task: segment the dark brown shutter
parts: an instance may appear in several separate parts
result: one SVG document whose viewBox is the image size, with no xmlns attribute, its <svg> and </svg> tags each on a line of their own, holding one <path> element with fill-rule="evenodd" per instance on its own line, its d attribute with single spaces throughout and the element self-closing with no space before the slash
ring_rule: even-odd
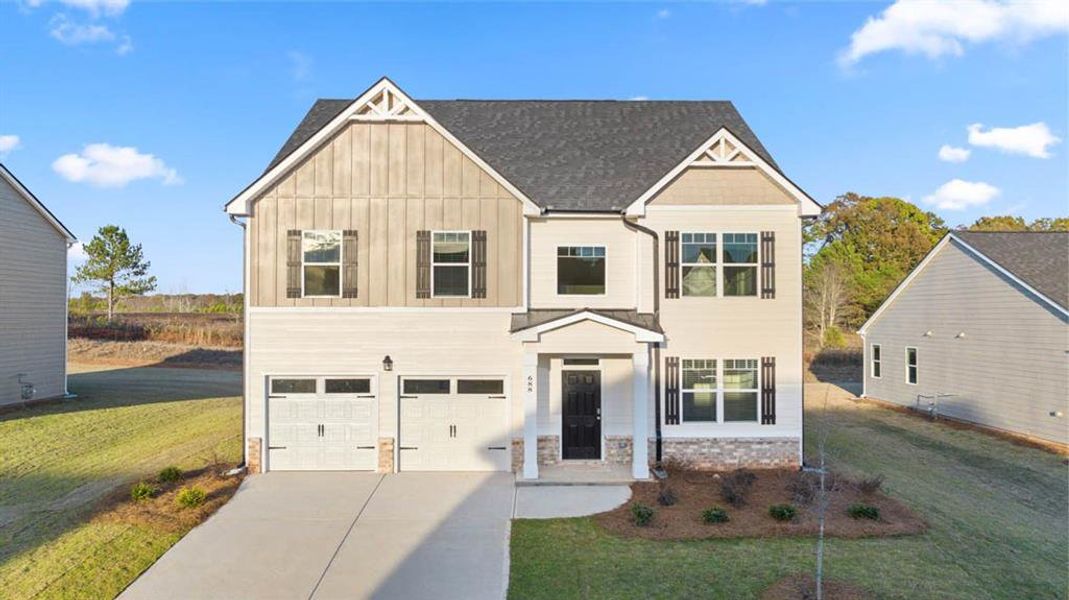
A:
<svg viewBox="0 0 1069 600">
<path fill-rule="evenodd" d="M 486 274 L 487 232 L 484 230 L 476 230 L 472 232 L 472 298 L 486 298 Z"/>
<path fill-rule="evenodd" d="M 761 299 L 775 299 L 775 236 L 774 232 L 768 231 L 760 233 L 761 241 Z"/>
<path fill-rule="evenodd" d="M 302 234 L 301 230 L 287 230 L 287 263 L 286 298 L 300 298 L 302 289 L 301 280 L 301 268 L 302 264 L 301 247 Z"/>
<path fill-rule="evenodd" d="M 342 276 L 342 298 L 358 298 L 358 232 L 355 230 L 343 230 L 343 239 Z"/>
<path fill-rule="evenodd" d="M 417 234 L 416 263 L 416 294 L 417 298 L 431 298 L 431 293 L 430 285 L 431 281 L 431 232 L 427 230 L 419 230 Z"/>
<path fill-rule="evenodd" d="M 776 392 L 775 361 L 775 357 L 763 357 L 761 360 L 761 424 L 775 424 L 776 420 Z"/>
<path fill-rule="evenodd" d="M 680 378 L 679 357 L 666 357 L 665 401 L 665 423 L 669 425 L 675 425 L 680 423 L 680 395 L 679 384 Z"/>
<path fill-rule="evenodd" d="M 679 260 L 679 231 L 665 231 L 665 298 L 679 298 L 679 269 L 680 265 Z"/>
</svg>

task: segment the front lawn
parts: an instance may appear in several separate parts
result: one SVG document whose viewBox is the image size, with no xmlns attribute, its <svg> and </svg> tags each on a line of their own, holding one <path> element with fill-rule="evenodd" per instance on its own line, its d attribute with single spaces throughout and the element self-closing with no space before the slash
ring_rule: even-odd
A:
<svg viewBox="0 0 1069 600">
<path fill-rule="evenodd" d="M 886 493 L 905 502 L 932 526 L 925 535 L 861 540 L 828 539 L 826 550 L 826 576 L 859 586 L 878 598 L 1065 598 L 1069 587 L 1066 561 L 1069 551 L 1067 470 L 1062 458 L 973 431 L 952 428 L 880 408 L 833 398 L 826 414 L 833 427 L 828 443 L 830 466 L 856 476 L 884 473 Z M 512 523 L 510 597 L 518 599 L 643 598 L 755 598 L 781 578 L 813 570 L 815 541 L 798 539 L 709 540 L 663 542 L 613 537 L 589 518 L 540 521 L 520 520 Z M 823 417 L 823 383 L 807 386 L 807 454 L 812 452 L 817 425 Z"/>
<path fill-rule="evenodd" d="M 0 416 L 0 589 L 4 598 L 112 598 L 181 537 L 184 531 L 155 526 L 147 522 L 97 517 L 105 498 L 139 479 L 153 476 L 164 466 L 173 465 L 192 470 L 213 462 L 238 464 L 241 453 L 240 373 L 214 370 L 155 368 L 97 368 L 71 374 L 70 389 L 80 397 L 75 401 L 35 407 Z"/>
</svg>

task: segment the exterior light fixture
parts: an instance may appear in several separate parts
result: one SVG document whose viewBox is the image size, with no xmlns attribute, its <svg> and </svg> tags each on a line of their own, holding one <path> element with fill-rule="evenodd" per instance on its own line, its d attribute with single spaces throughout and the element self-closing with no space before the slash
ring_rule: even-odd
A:
<svg viewBox="0 0 1069 600">
<path fill-rule="evenodd" d="M 933 333 L 932 330 L 929 330 L 924 333 L 924 337 L 932 337 Z"/>
<path fill-rule="evenodd" d="M 964 331 L 960 331 L 956 336 L 956 338 L 964 338 L 966 335 Z"/>
<path fill-rule="evenodd" d="M 392 370 L 393 366 L 393 362 L 390 356 L 386 355 L 384 359 L 382 364 L 383 366 L 383 370 L 388 372 Z"/>
</svg>

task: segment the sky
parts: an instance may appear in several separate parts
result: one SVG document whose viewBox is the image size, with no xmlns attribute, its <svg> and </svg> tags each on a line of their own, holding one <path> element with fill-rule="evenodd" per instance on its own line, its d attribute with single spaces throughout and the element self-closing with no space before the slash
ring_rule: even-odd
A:
<svg viewBox="0 0 1069 600">
<path fill-rule="evenodd" d="M 385 74 L 414 98 L 573 99 L 731 99 L 787 175 L 822 204 L 846 192 L 904 198 L 940 215 L 951 225 L 966 224 L 985 214 L 1013 214 L 1029 218 L 1069 215 L 1069 41 L 1069 3 L 1005 0 L 860 2 L 566 3 L 178 3 L 119 0 L 25 0 L 0 4 L 0 159 L 82 240 L 88 241 L 100 225 L 119 224 L 143 247 L 162 292 L 232 292 L 241 290 L 241 234 L 223 213 L 222 205 L 257 177 L 316 98 L 353 98 Z"/>
</svg>

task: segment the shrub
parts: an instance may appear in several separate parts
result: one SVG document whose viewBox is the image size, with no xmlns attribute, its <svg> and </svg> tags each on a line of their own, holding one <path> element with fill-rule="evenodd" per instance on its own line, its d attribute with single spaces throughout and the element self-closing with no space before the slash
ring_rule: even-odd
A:
<svg viewBox="0 0 1069 600">
<path fill-rule="evenodd" d="M 884 481 L 884 475 L 877 475 L 875 476 L 861 479 L 857 484 L 857 488 L 862 494 L 869 495 L 873 494 L 880 490 Z"/>
<path fill-rule="evenodd" d="M 150 499 L 159 491 L 156 487 L 149 483 L 141 481 L 133 485 L 131 489 L 131 498 L 136 502 L 142 502 Z"/>
<path fill-rule="evenodd" d="M 648 526 L 651 522 L 654 516 L 655 512 L 653 508 L 640 503 L 634 503 L 631 507 L 632 518 L 635 524 L 642 527 Z"/>
<path fill-rule="evenodd" d="M 716 524 L 728 522 L 730 520 L 727 512 L 722 507 L 711 507 L 711 508 L 704 510 L 701 515 L 702 521 L 707 524 Z"/>
<path fill-rule="evenodd" d="M 858 503 L 850 506 L 847 511 L 850 517 L 857 519 L 862 519 L 879 520 L 879 510 L 876 506 Z"/>
<path fill-rule="evenodd" d="M 803 505 L 810 505 L 819 492 L 819 476 L 810 473 L 799 471 L 793 475 L 787 485 L 787 491 L 791 493 L 793 502 Z"/>
<path fill-rule="evenodd" d="M 845 337 L 841 329 L 836 326 L 830 326 L 825 330 L 823 342 L 824 347 L 828 348 L 837 349 L 843 348 L 846 344 Z"/>
<path fill-rule="evenodd" d="M 177 466 L 169 466 L 160 471 L 157 478 L 161 483 L 172 483 L 180 480 L 184 474 Z"/>
<path fill-rule="evenodd" d="M 176 503 L 183 508 L 193 508 L 202 504 L 206 498 L 206 493 L 201 488 L 195 487 L 188 487 L 180 489 L 176 497 Z"/>
<path fill-rule="evenodd" d="M 753 472 L 745 469 L 739 469 L 723 477 L 720 483 L 721 488 L 720 493 L 723 500 L 734 507 L 740 507 L 746 504 L 746 499 L 757 477 Z"/>
<path fill-rule="evenodd" d="M 770 506 L 769 513 L 772 518 L 778 521 L 792 521 L 797 515 L 797 510 L 793 505 L 787 504 L 778 504 Z"/>
<path fill-rule="evenodd" d="M 663 506 L 672 506 L 678 502 L 678 498 L 674 491 L 669 487 L 665 487 L 658 493 L 658 503 Z"/>
</svg>

